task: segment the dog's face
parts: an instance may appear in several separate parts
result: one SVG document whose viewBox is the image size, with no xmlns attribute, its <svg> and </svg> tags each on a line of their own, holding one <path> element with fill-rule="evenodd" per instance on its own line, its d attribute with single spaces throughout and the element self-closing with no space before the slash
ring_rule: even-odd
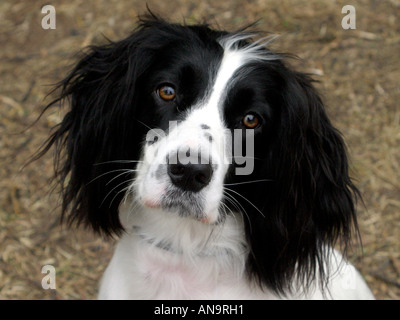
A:
<svg viewBox="0 0 400 320">
<path fill-rule="evenodd" d="M 266 146 L 255 148 L 255 140 L 262 140 L 272 120 L 273 111 L 268 101 L 270 88 L 264 84 L 269 80 L 264 74 L 268 69 L 266 64 L 279 58 L 261 47 L 251 47 L 240 42 L 244 38 L 236 35 L 226 35 L 216 39 L 207 39 L 207 43 L 199 39 L 188 39 L 183 43 L 169 44 L 158 52 L 156 62 L 150 66 L 148 73 L 142 80 L 143 104 L 146 109 L 146 115 L 139 121 L 152 129 L 146 134 L 144 147 L 137 170 L 137 175 L 132 190 L 137 202 L 151 208 L 158 208 L 194 218 L 204 223 L 215 223 L 224 218 L 224 183 L 230 184 L 234 181 L 247 181 L 253 176 L 255 152 L 259 158 L 266 158 Z M 235 175 L 244 177 L 233 179 Z"/>
<path fill-rule="evenodd" d="M 327 253 L 325 244 L 332 245 L 340 238 L 348 244 L 352 227 L 356 225 L 354 197 L 357 192 L 349 177 L 347 158 L 343 139 L 328 119 L 321 100 L 307 75 L 291 70 L 279 55 L 273 53 L 261 43 L 251 42 L 247 33 L 230 33 L 212 30 L 206 26 L 185 26 L 170 24 L 158 19 L 144 20 L 132 35 L 121 41 L 91 48 L 61 84 L 62 93 L 49 107 L 66 98 L 70 98 L 71 108 L 49 139 L 42 152 L 46 152 L 52 145 L 56 146 L 56 174 L 62 186 L 63 212 L 69 220 L 87 224 L 96 231 L 111 235 L 123 232 L 118 212 L 121 202 L 128 199 L 134 201 L 133 210 L 139 206 L 177 215 L 211 226 L 224 222 L 224 216 L 234 212 L 242 214 L 250 253 L 247 263 L 249 273 L 274 290 L 283 291 L 295 273 L 306 278 L 313 278 L 319 263 Z M 318 271 L 324 275 L 320 265 Z"/>
</svg>

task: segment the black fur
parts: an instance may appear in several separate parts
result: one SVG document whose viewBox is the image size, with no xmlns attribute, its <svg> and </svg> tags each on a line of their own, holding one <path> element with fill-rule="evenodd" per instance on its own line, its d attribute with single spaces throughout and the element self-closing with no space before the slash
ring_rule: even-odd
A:
<svg viewBox="0 0 400 320">
<path fill-rule="evenodd" d="M 170 52 L 169 56 L 177 54 L 170 49 L 181 48 L 182 52 L 191 52 L 206 55 L 195 57 L 205 70 L 212 60 L 216 60 L 215 54 L 209 57 L 214 51 L 222 50 L 214 43 L 214 49 L 208 43 L 210 39 L 215 39 L 222 34 L 202 26 L 186 27 L 170 24 L 154 17 L 142 20 L 136 31 L 126 39 L 101 46 L 92 46 L 66 78 L 60 84 L 61 92 L 59 97 L 48 105 L 45 109 L 61 104 L 68 98 L 71 106 L 69 111 L 48 140 L 39 155 L 45 154 L 54 144 L 56 149 L 55 167 L 55 175 L 59 180 L 63 197 L 62 214 L 70 222 L 82 223 L 106 235 L 120 234 L 123 230 L 118 217 L 118 207 L 124 196 L 123 190 L 129 185 L 129 170 L 124 176 L 122 170 L 134 169 L 139 158 L 142 143 L 146 133 L 151 128 L 167 129 L 169 120 L 178 119 L 179 115 L 175 112 L 164 112 L 155 113 L 149 101 L 153 84 L 149 78 L 163 63 L 163 52 Z M 180 106 L 181 111 L 193 102 L 202 84 L 207 78 L 199 79 L 200 74 L 196 73 L 196 83 L 190 80 L 191 86 L 185 90 L 194 91 L 186 95 Z M 193 71 L 187 70 L 187 77 L 193 77 Z M 200 51 L 195 48 L 205 46 L 207 50 Z"/>
<path fill-rule="evenodd" d="M 126 39 L 101 46 L 92 46 L 72 71 L 60 84 L 62 94 L 45 109 L 69 98 L 71 107 L 61 123 L 57 126 L 41 152 L 45 153 L 53 144 L 56 149 L 56 175 L 62 187 L 63 202 L 62 213 L 70 222 L 82 223 L 105 235 L 120 234 L 123 230 L 118 217 L 118 207 L 133 176 L 131 171 L 121 171 L 135 168 L 140 152 L 144 137 L 150 127 L 166 129 L 169 120 L 179 119 L 180 114 L 200 97 L 207 86 L 209 68 L 216 68 L 222 55 L 222 50 L 215 40 L 227 32 L 210 30 L 206 25 L 188 26 L 174 25 L 154 17 L 142 20 L 138 28 Z M 226 179 L 228 184 L 263 179 L 272 180 L 268 182 L 229 186 L 254 204 L 241 197 L 236 197 L 246 215 L 246 232 L 251 252 L 247 265 L 250 276 L 261 284 L 281 294 L 293 288 L 294 275 L 303 284 L 309 284 L 318 274 L 322 283 L 326 280 L 323 262 L 328 254 L 325 245 L 334 246 L 340 239 L 346 249 L 352 232 L 357 229 L 354 201 L 358 192 L 349 177 L 347 156 L 343 139 L 328 119 L 322 102 L 307 75 L 291 70 L 281 59 L 254 63 L 244 79 L 230 90 L 225 107 L 225 121 L 231 129 L 241 128 L 240 120 L 247 111 L 256 112 L 262 119 L 262 126 L 255 131 L 255 170 L 251 176 L 235 176 L 232 169 Z M 164 73 L 175 66 L 166 67 L 162 62 L 175 59 L 176 63 L 191 62 L 187 68 L 182 68 L 181 83 L 183 95 L 177 98 L 177 107 L 171 111 L 159 110 L 152 94 L 157 83 L 157 74 L 162 69 Z"/>
<path fill-rule="evenodd" d="M 255 157 L 255 172 L 245 180 L 269 179 L 272 181 L 261 184 L 239 185 L 234 190 L 248 199 L 260 210 L 262 214 L 246 201 L 242 199 L 241 204 L 249 216 L 246 222 L 246 235 L 251 248 L 251 253 L 248 263 L 249 270 L 260 282 L 281 293 L 294 289 L 293 276 L 297 276 L 298 284 L 307 285 L 317 276 L 318 269 L 322 286 L 327 279 L 323 263 L 329 255 L 329 248 L 334 246 L 339 239 L 342 243 L 344 251 L 348 247 L 352 231 L 357 231 L 355 201 L 359 193 L 349 177 L 345 144 L 341 136 L 328 119 L 321 100 L 307 75 L 290 70 L 280 62 L 265 64 L 264 75 L 259 74 L 258 84 L 269 83 L 269 89 L 257 88 L 259 92 L 265 92 L 271 116 L 261 138 L 256 136 Z M 231 181 L 240 182 L 242 177 L 232 175 Z M 257 79 L 257 74 L 253 74 L 252 79 Z"/>
</svg>

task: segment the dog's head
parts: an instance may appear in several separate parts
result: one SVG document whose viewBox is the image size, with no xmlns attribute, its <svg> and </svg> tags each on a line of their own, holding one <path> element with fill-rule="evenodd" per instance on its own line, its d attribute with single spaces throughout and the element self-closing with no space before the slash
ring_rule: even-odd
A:
<svg viewBox="0 0 400 320">
<path fill-rule="evenodd" d="M 295 272 L 306 277 L 313 276 L 325 253 L 324 244 L 332 245 L 341 237 L 347 244 L 355 219 L 354 196 L 357 192 L 349 177 L 345 147 L 341 136 L 328 119 L 322 103 L 308 76 L 290 69 L 280 55 L 274 53 L 265 46 L 267 41 L 252 42 L 249 33 L 215 31 L 204 25 L 186 26 L 171 24 L 159 19 L 142 20 L 137 30 L 126 39 L 101 46 L 93 46 L 61 84 L 62 92 L 56 102 L 69 98 L 71 107 L 48 141 L 45 151 L 54 144 L 57 148 L 56 173 L 62 185 L 63 203 L 62 212 L 69 220 L 90 225 L 94 230 L 110 235 L 123 231 L 117 210 L 124 197 L 139 206 L 159 209 L 212 225 L 222 223 L 231 212 L 243 213 L 249 247 L 248 270 L 263 283 L 278 291 L 284 289 Z"/>
</svg>

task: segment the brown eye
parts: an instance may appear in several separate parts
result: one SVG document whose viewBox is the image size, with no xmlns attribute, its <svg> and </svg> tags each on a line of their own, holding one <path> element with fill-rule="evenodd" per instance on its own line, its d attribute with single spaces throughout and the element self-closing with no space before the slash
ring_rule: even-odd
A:
<svg viewBox="0 0 400 320">
<path fill-rule="evenodd" d="M 243 121 L 243 125 L 247 128 L 252 129 L 256 128 L 259 124 L 259 119 L 256 115 L 249 113 L 244 116 L 242 120 Z"/>
<path fill-rule="evenodd" d="M 158 90 L 158 94 L 160 97 L 162 99 L 166 101 L 172 101 L 176 96 L 176 92 L 174 88 L 172 86 L 168 85 L 162 85 Z"/>
</svg>

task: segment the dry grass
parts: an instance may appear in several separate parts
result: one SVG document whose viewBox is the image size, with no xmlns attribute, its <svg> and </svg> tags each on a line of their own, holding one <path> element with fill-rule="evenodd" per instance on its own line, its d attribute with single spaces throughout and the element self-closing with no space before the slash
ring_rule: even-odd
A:
<svg viewBox="0 0 400 320">
<path fill-rule="evenodd" d="M 73 61 L 73 54 L 90 43 L 102 41 L 102 34 L 112 39 L 118 39 L 128 34 L 135 24 L 136 15 L 145 11 L 146 1 L 93 1 L 71 0 L 54 2 L 57 12 L 57 30 L 45 30 L 41 28 L 41 1 L 8 0 L 0 2 L 0 234 L 0 299 L 95 299 L 99 279 L 110 257 L 113 244 L 82 230 L 69 230 L 58 225 L 58 194 L 49 195 L 49 181 L 52 171 L 51 154 L 21 170 L 23 165 L 46 137 L 50 129 L 60 118 L 59 114 L 47 113 L 32 129 L 24 130 L 35 120 L 46 101 L 51 84 L 61 79 Z M 261 18 L 257 28 L 281 34 L 275 45 L 279 50 L 295 53 L 305 60 L 296 64 L 300 70 L 313 72 L 325 97 L 334 122 L 344 134 L 350 150 L 355 177 L 364 197 L 366 208 L 359 206 L 360 227 L 364 245 L 363 252 L 354 249 L 349 259 L 360 269 L 378 299 L 400 299 L 400 110 L 398 106 L 400 99 L 400 23 L 400 1 L 356 1 L 357 30 L 342 30 L 340 23 L 342 18 L 341 9 L 347 3 L 343 1 L 231 1 L 227 2 L 170 0 L 166 1 L 148 1 L 150 8 L 174 21 L 193 21 L 206 19 L 227 29 L 232 29 Z M 55 265 L 57 272 L 57 290 L 42 290 L 41 285 L 41 267 L 46 264 Z"/>
</svg>

